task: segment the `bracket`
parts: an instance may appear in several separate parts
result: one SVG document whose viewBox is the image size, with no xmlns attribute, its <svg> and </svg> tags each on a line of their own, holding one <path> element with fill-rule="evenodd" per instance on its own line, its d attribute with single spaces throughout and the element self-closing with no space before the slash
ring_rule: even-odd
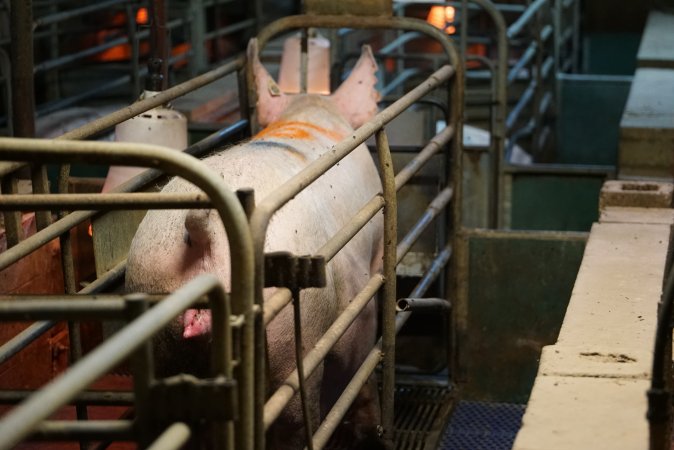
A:
<svg viewBox="0 0 674 450">
<path fill-rule="evenodd" d="M 265 279 L 265 287 L 285 287 L 292 290 L 310 288 L 320 288 L 326 286 L 326 264 L 324 256 L 295 256 L 289 252 L 272 252 L 265 255 L 265 265 L 264 269 Z"/>
</svg>

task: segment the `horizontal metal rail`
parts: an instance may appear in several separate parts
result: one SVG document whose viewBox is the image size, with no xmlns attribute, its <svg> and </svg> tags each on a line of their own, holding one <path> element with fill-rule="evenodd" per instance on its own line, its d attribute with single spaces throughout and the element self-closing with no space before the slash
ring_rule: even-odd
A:
<svg viewBox="0 0 674 450">
<path fill-rule="evenodd" d="M 160 194 L 156 193 L 137 193 L 133 194 L 123 193 L 96 193 L 92 194 L 24 194 L 4 195 L 0 197 L 0 211 L 25 210 L 35 211 L 40 210 L 54 210 L 58 209 L 79 210 L 91 209 L 112 210 L 116 209 L 133 210 L 159 209 L 198 208 L 211 208 L 211 203 L 206 195 L 197 193 Z"/>
<path fill-rule="evenodd" d="M 53 420 L 39 423 L 30 435 L 30 440 L 69 441 L 84 440 L 88 441 L 95 440 L 111 440 L 122 441 L 131 440 L 135 437 L 133 421 L 127 420 L 98 420 L 76 421 Z"/>
<path fill-rule="evenodd" d="M 14 337 L 5 343 L 0 348 L 0 364 L 6 361 L 56 325 L 56 321 L 50 320 L 49 321 L 37 322 L 31 325 Z M 109 288 L 111 284 L 115 283 L 125 274 L 126 259 L 125 259 L 78 292 L 78 294 L 92 294 Z"/>
<path fill-rule="evenodd" d="M 73 398 L 70 403 L 75 404 L 99 405 L 104 406 L 129 406 L 133 404 L 135 395 L 131 392 L 121 391 L 86 391 L 80 393 Z M 0 404 L 17 404 L 25 400 L 36 392 L 33 390 L 14 390 L 14 391 L 0 390 Z"/>
<path fill-rule="evenodd" d="M 254 18 L 253 19 L 249 19 L 215 30 L 211 32 L 205 33 L 204 38 L 209 40 L 220 37 L 240 31 L 247 28 L 252 28 L 257 24 L 258 20 Z"/>
<path fill-rule="evenodd" d="M 59 408 L 73 399 L 78 393 L 131 355 L 155 334 L 193 304 L 195 300 L 207 294 L 211 302 L 222 301 L 222 306 L 212 303 L 214 334 L 221 334 L 222 324 L 226 324 L 223 317 L 216 317 L 227 309 L 224 295 L 213 295 L 219 292 L 224 293 L 218 280 L 212 275 L 200 275 L 168 297 L 151 310 L 143 314 L 82 359 L 63 375 L 44 387 L 41 391 L 18 406 L 0 421 L 0 450 L 9 450 L 31 434 L 32 430 Z M 220 360 L 224 355 L 218 355 L 214 345 L 213 357 Z"/>
<path fill-rule="evenodd" d="M 86 6 L 52 14 L 34 19 L 34 27 L 39 27 L 49 25 L 71 19 L 107 8 L 111 6 L 122 6 L 126 4 L 132 3 L 131 0 L 109 0 L 105 1 L 102 1 Z"/>
<path fill-rule="evenodd" d="M 128 43 L 131 39 L 127 36 L 123 36 L 106 42 L 102 44 L 87 48 L 81 51 L 43 62 L 35 65 L 33 71 L 35 74 L 61 67 L 87 57 L 92 56 L 114 47 Z M 178 28 L 188 22 L 183 19 L 176 19 L 167 24 L 168 29 Z M 136 33 L 137 39 L 144 39 L 150 36 L 150 29 L 146 29 Z"/>
<path fill-rule="evenodd" d="M 126 305 L 124 299 L 114 300 L 106 300 L 84 295 L 81 300 L 56 299 L 52 300 L 24 300 L 4 301 L 0 302 L 0 317 L 4 320 L 13 320 L 17 321 L 24 320 L 30 321 L 47 319 L 54 320 L 85 320 L 99 318 L 107 320 L 121 320 L 127 317 Z"/>
</svg>

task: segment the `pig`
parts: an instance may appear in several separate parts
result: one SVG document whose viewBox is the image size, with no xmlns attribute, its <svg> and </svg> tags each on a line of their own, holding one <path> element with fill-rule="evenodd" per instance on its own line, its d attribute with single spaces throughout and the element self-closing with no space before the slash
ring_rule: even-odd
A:
<svg viewBox="0 0 674 450">
<path fill-rule="evenodd" d="M 247 142 L 223 150 L 205 159 L 206 165 L 218 172 L 229 189 L 253 188 L 257 200 L 262 199 L 349 135 L 377 112 L 376 65 L 370 48 L 366 46 L 350 75 L 332 95 L 302 94 L 284 95 L 257 58 L 257 40 L 251 40 L 248 49 L 258 93 L 258 120 L 265 128 Z M 229 246 L 221 220 L 213 210 L 148 211 L 131 244 L 126 273 L 126 291 L 157 293 L 171 292 L 199 274 L 206 272 L 215 273 L 228 291 L 230 287 Z M 265 252 L 287 251 L 299 256 L 314 253 L 382 188 L 376 167 L 366 147 L 361 145 L 276 213 L 271 220 L 265 243 Z M 304 289 L 302 296 L 303 349 L 306 354 L 373 274 L 381 271 L 383 250 L 383 217 L 380 212 L 326 266 L 327 287 Z M 307 381 L 307 394 L 315 432 L 319 418 L 323 418 L 376 341 L 376 302 L 371 300 L 324 362 Z M 158 367 L 163 374 L 185 371 L 200 374 L 207 372 L 207 347 L 211 320 L 208 310 L 189 310 L 157 340 Z M 292 306 L 288 306 L 267 326 L 269 392 L 273 392 L 295 368 Z M 361 392 L 345 421 L 348 446 L 372 448 L 370 442 L 376 442 L 380 413 L 375 383 L 371 380 Z M 301 448 L 304 441 L 300 396 L 296 395 L 267 435 L 268 449 Z M 194 192 L 194 186 L 175 177 L 163 188 L 163 192 Z M 274 293 L 274 288 L 264 290 L 265 299 Z"/>
</svg>

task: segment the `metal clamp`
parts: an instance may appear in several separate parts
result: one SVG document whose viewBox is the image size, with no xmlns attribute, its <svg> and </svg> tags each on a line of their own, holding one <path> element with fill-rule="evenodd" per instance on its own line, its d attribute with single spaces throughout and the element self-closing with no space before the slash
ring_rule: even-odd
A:
<svg viewBox="0 0 674 450">
<path fill-rule="evenodd" d="M 300 256 L 295 256 L 289 252 L 272 252 L 265 255 L 265 287 L 285 287 L 292 290 L 310 288 L 320 288 L 326 286 L 326 262 L 324 256 L 312 256 L 308 255 Z"/>
<path fill-rule="evenodd" d="M 211 379 L 200 379 L 188 374 L 181 374 L 176 376 L 156 381 L 152 386 L 150 392 L 150 402 L 159 422 L 172 421 L 194 422 L 202 419 L 220 421 L 234 420 L 238 418 L 237 381 L 222 376 Z"/>
</svg>

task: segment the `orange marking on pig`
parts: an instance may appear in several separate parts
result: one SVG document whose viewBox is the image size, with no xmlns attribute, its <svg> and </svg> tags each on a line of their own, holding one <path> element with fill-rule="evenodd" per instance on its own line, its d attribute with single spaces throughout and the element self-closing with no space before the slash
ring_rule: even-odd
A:
<svg viewBox="0 0 674 450">
<path fill-rule="evenodd" d="M 312 135 L 310 131 L 319 133 L 335 141 L 339 141 L 343 139 L 345 135 L 332 130 L 321 127 L 311 123 L 300 121 L 279 121 L 269 125 L 258 133 L 254 138 L 269 138 L 271 137 L 293 139 L 310 139 Z"/>
</svg>

